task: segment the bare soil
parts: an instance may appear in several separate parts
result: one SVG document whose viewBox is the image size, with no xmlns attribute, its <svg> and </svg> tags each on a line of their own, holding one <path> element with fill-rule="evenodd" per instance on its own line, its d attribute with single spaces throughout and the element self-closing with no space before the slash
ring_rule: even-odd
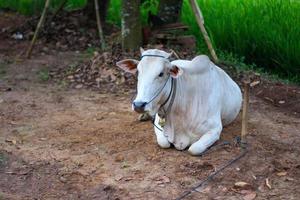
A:
<svg viewBox="0 0 300 200">
<path fill-rule="evenodd" d="M 137 115 L 131 111 L 130 102 L 131 96 L 127 84 L 114 86 L 119 90 L 110 91 L 100 87 L 98 90 L 69 88 L 64 82 L 54 81 L 42 81 L 40 75 L 41 70 L 52 70 L 72 65 L 82 58 L 75 52 L 40 53 L 36 52 L 31 60 L 22 60 L 14 58 L 28 42 L 24 41 L 17 42 L 12 39 L 0 37 L 0 101 L 0 199 L 26 200 L 39 199 L 174 199 L 193 186 L 240 153 L 240 148 L 232 144 L 199 157 L 193 157 L 185 151 L 178 151 L 173 148 L 163 150 L 157 146 L 151 122 L 138 122 Z M 299 101 L 300 87 L 288 85 L 264 83 L 251 91 L 250 104 L 249 134 L 247 138 L 249 145 L 249 151 L 247 155 L 232 166 L 226 169 L 207 184 L 191 194 L 185 199 L 300 199 L 300 134 Z M 224 128 L 221 141 L 232 141 L 240 134 L 241 122 L 240 116 L 234 123 Z M 234 184 L 241 181 L 249 184 L 241 188 Z M 1 17 L 0 25 L 6 24 L 5 19 Z M 110 83 L 106 87 L 113 87 Z"/>
</svg>

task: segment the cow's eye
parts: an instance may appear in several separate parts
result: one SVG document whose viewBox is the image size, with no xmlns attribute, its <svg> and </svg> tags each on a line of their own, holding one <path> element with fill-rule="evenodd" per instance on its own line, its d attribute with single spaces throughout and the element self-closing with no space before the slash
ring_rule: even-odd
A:
<svg viewBox="0 0 300 200">
<path fill-rule="evenodd" d="M 165 74 L 162 72 L 157 76 L 161 77 Z"/>
</svg>

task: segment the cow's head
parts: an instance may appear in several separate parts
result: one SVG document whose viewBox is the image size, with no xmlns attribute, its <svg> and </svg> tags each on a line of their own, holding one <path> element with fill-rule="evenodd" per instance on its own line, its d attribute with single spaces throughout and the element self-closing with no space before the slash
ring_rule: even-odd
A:
<svg viewBox="0 0 300 200">
<path fill-rule="evenodd" d="M 178 78 L 184 71 L 180 68 L 171 64 L 169 60 L 171 54 L 161 50 L 153 49 L 145 50 L 141 49 L 141 60 L 127 59 L 117 62 L 117 66 L 129 73 L 135 74 L 137 73 L 138 78 L 137 91 L 137 95 L 135 99 L 132 104 L 133 109 L 137 112 L 141 113 L 147 111 L 151 115 L 157 113 L 162 103 L 166 100 L 169 93 L 171 89 L 171 78 L 169 77 Z"/>
</svg>

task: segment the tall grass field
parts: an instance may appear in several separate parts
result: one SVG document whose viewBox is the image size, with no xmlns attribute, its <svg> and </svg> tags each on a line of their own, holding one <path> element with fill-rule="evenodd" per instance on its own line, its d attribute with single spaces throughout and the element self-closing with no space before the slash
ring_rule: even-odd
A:
<svg viewBox="0 0 300 200">
<path fill-rule="evenodd" d="M 205 24 L 214 45 L 218 52 L 223 54 L 233 54 L 249 63 L 255 63 L 256 65 L 281 76 L 300 83 L 300 0 L 197 0 L 202 10 L 205 20 Z M 44 0 L 0 0 L 0 7 L 5 8 L 10 8 L 18 11 L 23 14 L 33 14 L 38 13 L 42 9 Z M 199 50 L 201 52 L 207 53 L 204 42 L 191 9 L 187 0 L 184 1 L 181 17 L 182 22 L 190 26 L 190 32 L 196 36 Z M 108 21 L 115 24 L 120 25 L 120 16 L 121 0 L 111 0 L 108 15 Z M 158 0 L 147 0 L 141 7 L 142 19 L 145 24 L 146 20 L 146 14 L 149 9 L 154 13 L 157 11 L 158 4 Z M 66 9 L 70 10 L 81 8 L 85 5 L 87 0 L 69 0 Z M 60 0 L 53 0 L 51 6 L 53 10 L 59 4 Z"/>
</svg>

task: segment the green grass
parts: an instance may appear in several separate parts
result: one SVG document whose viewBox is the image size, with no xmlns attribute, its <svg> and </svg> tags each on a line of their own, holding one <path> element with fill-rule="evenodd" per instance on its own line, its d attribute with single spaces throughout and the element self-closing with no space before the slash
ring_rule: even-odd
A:
<svg viewBox="0 0 300 200">
<path fill-rule="evenodd" d="M 245 57 L 245 63 L 256 63 L 256 65 L 263 67 L 267 70 L 277 74 L 281 77 L 284 77 L 300 83 L 300 16 L 300 1 L 290 0 L 197 0 L 202 9 L 205 20 L 205 23 L 215 47 L 223 51 L 231 52 L 241 57 Z M 185 0 L 182 15 L 182 21 L 191 25 L 191 32 L 198 37 L 199 46 L 203 45 L 203 41 L 195 20 L 191 13 L 191 9 Z"/>
<path fill-rule="evenodd" d="M 295 82 L 300 83 L 300 4 L 300 0 L 197 0 L 203 12 L 207 29 L 215 47 L 219 53 L 229 52 L 239 57 L 248 64 L 254 63 L 265 71 L 277 74 L 280 77 L 287 78 Z M 189 5 L 188 0 L 184 0 L 181 19 L 185 23 L 189 25 L 191 33 L 196 36 L 198 49 L 201 53 L 208 54 L 206 46 L 200 33 L 192 11 Z M 43 5 L 42 0 L 0 0 L 0 7 L 13 8 L 24 14 L 36 13 L 40 11 Z M 110 6 L 108 12 L 108 22 L 121 26 L 121 0 L 111 0 Z M 149 10 L 156 14 L 159 0 L 149 0 L 144 2 L 141 7 L 142 21 L 145 25 L 147 21 L 147 14 Z M 82 8 L 85 4 L 87 0 L 68 0 L 67 9 L 75 9 Z M 53 9 L 58 5 L 60 0 L 53 0 L 51 7 Z M 226 59 L 225 55 L 222 59 Z M 259 69 L 255 66 L 254 69 Z"/>
<path fill-rule="evenodd" d="M 26 15 L 30 15 L 40 13 L 43 8 L 45 0 L 0 0 L 0 8 L 6 8 L 18 11 L 20 13 Z M 73 10 L 81 8 L 85 6 L 87 0 L 68 0 L 68 1 L 65 8 L 67 10 Z M 61 0 L 52 0 L 50 6 L 50 11 L 52 11 L 56 9 L 60 4 Z"/>
<path fill-rule="evenodd" d="M 113 24 L 115 24 L 119 26 L 121 26 L 121 0 L 110 0 L 110 5 L 108 10 L 107 21 Z M 145 0 L 141 6 L 141 20 L 144 25 L 148 24 L 147 23 L 147 19 L 148 13 L 150 10 L 152 14 L 156 14 L 159 3 L 159 1 L 157 0 L 147 0 L 146 2 Z"/>
</svg>

